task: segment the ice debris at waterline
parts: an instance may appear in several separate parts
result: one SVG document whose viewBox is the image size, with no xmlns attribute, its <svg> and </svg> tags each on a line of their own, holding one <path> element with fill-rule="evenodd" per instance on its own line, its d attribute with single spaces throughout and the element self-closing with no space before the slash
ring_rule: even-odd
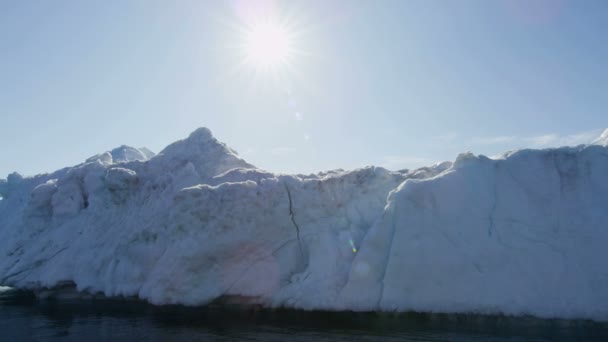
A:
<svg viewBox="0 0 608 342">
<path fill-rule="evenodd" d="M 209 130 L 201 127 L 184 140 L 173 143 L 156 155 L 145 149 L 122 148 L 90 158 L 83 164 L 30 178 L 14 173 L 0 183 L 0 285 L 39 291 L 71 284 L 84 293 L 102 293 L 107 296 L 134 296 L 156 304 L 201 305 L 222 297 L 237 297 L 266 306 L 311 309 L 497 313 L 551 317 L 608 320 L 608 132 L 593 145 L 509 152 L 495 159 L 463 153 L 454 161 L 416 170 L 394 172 L 378 167 L 332 171 L 311 175 L 280 175 L 257 169 L 212 136 Z"/>
</svg>

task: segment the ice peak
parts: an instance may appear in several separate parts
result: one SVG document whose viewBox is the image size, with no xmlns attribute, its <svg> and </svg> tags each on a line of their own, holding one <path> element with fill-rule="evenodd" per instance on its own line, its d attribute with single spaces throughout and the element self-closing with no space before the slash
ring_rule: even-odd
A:
<svg viewBox="0 0 608 342">
<path fill-rule="evenodd" d="M 214 139 L 213 135 L 210 129 L 209 129 L 205 127 L 200 127 L 195 130 L 189 135 L 188 140 L 197 140 L 195 141 L 205 142 Z"/>
<path fill-rule="evenodd" d="M 218 141 L 211 132 L 211 130 L 205 127 L 200 127 L 195 130 L 185 139 L 177 141 L 167 146 L 160 154 L 174 153 L 183 154 L 199 153 L 204 150 L 217 149 L 223 150 L 226 149 L 225 145 Z"/>
<path fill-rule="evenodd" d="M 252 168 L 254 166 L 246 162 L 237 155 L 237 153 L 221 142 L 216 139 L 208 128 L 202 127 L 195 130 L 185 139 L 177 141 L 169 145 L 159 153 L 158 163 L 168 163 L 172 165 L 181 165 L 181 162 L 176 162 L 176 159 L 187 162 L 191 162 L 194 166 L 198 174 L 204 177 L 211 177 L 229 170 L 233 168 Z"/>
</svg>

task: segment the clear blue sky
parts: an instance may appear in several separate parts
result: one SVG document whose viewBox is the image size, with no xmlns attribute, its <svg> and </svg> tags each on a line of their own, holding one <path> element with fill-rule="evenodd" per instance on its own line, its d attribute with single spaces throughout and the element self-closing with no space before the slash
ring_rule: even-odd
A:
<svg viewBox="0 0 608 342">
<path fill-rule="evenodd" d="M 277 14 L 288 20 L 295 37 L 292 44 L 298 51 L 291 60 L 291 68 L 267 73 L 240 66 L 243 52 L 238 49 L 244 25 L 238 11 L 241 2 L 121 0 L 99 1 L 32 1 L 0 0 L 0 178 L 15 170 L 30 175 L 80 163 L 87 157 L 123 144 L 148 147 L 155 152 L 203 125 L 252 163 L 272 171 L 310 172 L 333 168 L 351 168 L 374 164 L 393 168 L 412 167 L 455 158 L 458 152 L 469 150 L 491 155 L 516 147 L 541 147 L 586 142 L 608 125 L 608 1 L 502 0 L 289 1 L 276 3 Z"/>
</svg>

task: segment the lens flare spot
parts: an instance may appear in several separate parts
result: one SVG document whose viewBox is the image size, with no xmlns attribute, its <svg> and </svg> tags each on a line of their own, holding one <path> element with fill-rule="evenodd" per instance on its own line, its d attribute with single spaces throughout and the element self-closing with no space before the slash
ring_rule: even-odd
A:
<svg viewBox="0 0 608 342">
<path fill-rule="evenodd" d="M 349 243 L 352 249 L 353 253 L 357 253 L 357 249 L 355 245 L 353 240 L 351 239 L 349 239 Z"/>
</svg>

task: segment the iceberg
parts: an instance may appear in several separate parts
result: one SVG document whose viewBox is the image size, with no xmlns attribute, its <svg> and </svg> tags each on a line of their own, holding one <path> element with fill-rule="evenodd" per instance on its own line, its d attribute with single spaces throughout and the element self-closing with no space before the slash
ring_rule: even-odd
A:
<svg viewBox="0 0 608 342">
<path fill-rule="evenodd" d="M 414 170 L 391 171 L 373 166 L 348 171 L 335 170 L 306 175 L 277 174 L 255 168 L 204 128 L 198 128 L 186 139 L 171 144 L 155 156 L 150 150 L 125 146 L 94 156 L 79 165 L 28 178 L 14 172 L 0 182 L 0 285 L 43 292 L 68 287 L 82 294 L 101 294 L 111 297 L 134 297 L 156 304 L 202 305 L 227 298 L 270 307 L 285 307 L 310 310 L 399 311 L 532 315 L 540 317 L 608 320 L 608 161 L 607 132 L 592 145 L 536 150 L 517 150 L 492 158 L 465 152 L 454 160 Z"/>
</svg>

